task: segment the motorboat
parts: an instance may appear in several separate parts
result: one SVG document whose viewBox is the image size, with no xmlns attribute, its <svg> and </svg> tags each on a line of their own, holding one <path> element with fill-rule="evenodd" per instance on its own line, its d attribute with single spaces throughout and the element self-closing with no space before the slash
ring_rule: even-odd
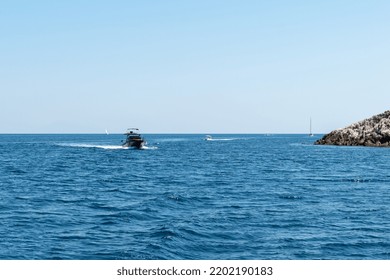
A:
<svg viewBox="0 0 390 280">
<path fill-rule="evenodd" d="M 204 140 L 209 141 L 213 140 L 212 136 L 210 135 L 206 135 Z"/>
<path fill-rule="evenodd" d="M 126 139 L 122 142 L 122 146 L 125 147 L 133 147 L 139 149 L 141 149 L 146 143 L 144 139 L 139 132 L 139 129 L 135 128 L 130 128 L 123 134 L 126 135 Z"/>
</svg>

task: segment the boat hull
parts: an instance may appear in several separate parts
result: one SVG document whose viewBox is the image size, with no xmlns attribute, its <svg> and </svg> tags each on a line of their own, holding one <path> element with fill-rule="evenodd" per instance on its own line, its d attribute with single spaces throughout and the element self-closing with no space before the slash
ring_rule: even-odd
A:
<svg viewBox="0 0 390 280">
<path fill-rule="evenodd" d="M 141 149 L 144 145 L 145 141 L 142 139 L 133 139 L 131 140 L 126 140 L 126 142 L 121 146 L 126 147 L 133 147 L 139 149 Z"/>
</svg>

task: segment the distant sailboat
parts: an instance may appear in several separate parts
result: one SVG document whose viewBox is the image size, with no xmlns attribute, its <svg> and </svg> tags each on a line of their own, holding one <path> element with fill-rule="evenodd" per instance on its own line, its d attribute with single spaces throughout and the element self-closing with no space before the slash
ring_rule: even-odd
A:
<svg viewBox="0 0 390 280">
<path fill-rule="evenodd" d="M 315 135 L 312 133 L 312 120 L 310 117 L 310 131 L 309 136 L 312 137 Z"/>
<path fill-rule="evenodd" d="M 106 128 L 105 131 L 106 135 L 109 135 L 108 130 Z"/>
</svg>

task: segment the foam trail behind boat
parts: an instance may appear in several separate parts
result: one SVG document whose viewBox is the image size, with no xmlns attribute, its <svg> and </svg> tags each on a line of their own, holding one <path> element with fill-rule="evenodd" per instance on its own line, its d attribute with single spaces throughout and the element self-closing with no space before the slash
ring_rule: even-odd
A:
<svg viewBox="0 0 390 280">
<path fill-rule="evenodd" d="M 70 143 L 68 144 L 57 144 L 60 146 L 68 147 L 85 148 L 96 148 L 113 150 L 120 149 L 128 149 L 128 147 L 124 147 L 120 145 L 100 145 L 94 144 L 76 143 Z"/>
</svg>

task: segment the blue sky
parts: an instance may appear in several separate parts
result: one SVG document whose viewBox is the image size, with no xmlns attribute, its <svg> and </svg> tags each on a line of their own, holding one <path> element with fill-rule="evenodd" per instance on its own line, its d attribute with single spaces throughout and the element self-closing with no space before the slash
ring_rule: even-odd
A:
<svg viewBox="0 0 390 280">
<path fill-rule="evenodd" d="M 140 127 L 145 133 L 308 133 L 309 120 L 312 116 L 314 132 L 325 133 L 389 109 L 390 87 L 390 35 L 390 1 L 283 1 L 239 0 L 135 1 L 21 1 L 0 1 L 0 133 L 99 133 L 105 130 L 120 133 L 128 127 Z"/>
</svg>

